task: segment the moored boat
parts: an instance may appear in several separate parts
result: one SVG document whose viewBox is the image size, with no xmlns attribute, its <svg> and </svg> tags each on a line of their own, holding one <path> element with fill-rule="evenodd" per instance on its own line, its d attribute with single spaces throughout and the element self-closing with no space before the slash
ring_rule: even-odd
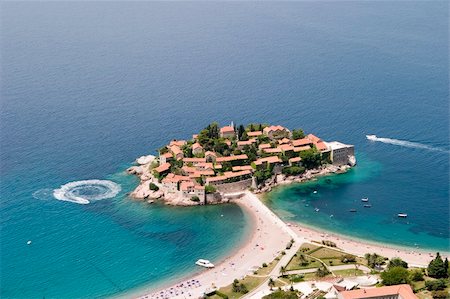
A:
<svg viewBox="0 0 450 299">
<path fill-rule="evenodd" d="M 212 268 L 214 267 L 214 263 L 213 265 L 209 260 L 202 259 L 199 259 L 195 264 L 199 266 L 201 266 L 207 268 Z"/>
<path fill-rule="evenodd" d="M 357 210 L 355 209 L 350 209 L 349 212 L 357 212 Z"/>
<path fill-rule="evenodd" d="M 361 201 L 363 202 L 367 202 L 370 200 L 367 198 L 362 198 Z"/>
<path fill-rule="evenodd" d="M 364 207 L 366 208 L 370 208 L 373 206 L 370 204 L 365 204 Z"/>
<path fill-rule="evenodd" d="M 399 212 L 398 217 L 402 218 L 406 218 L 408 215 L 405 213 L 400 213 Z"/>
</svg>

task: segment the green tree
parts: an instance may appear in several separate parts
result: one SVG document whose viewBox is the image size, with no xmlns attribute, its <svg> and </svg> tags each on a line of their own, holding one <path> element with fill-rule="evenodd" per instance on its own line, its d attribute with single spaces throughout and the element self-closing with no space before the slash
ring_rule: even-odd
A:
<svg viewBox="0 0 450 299">
<path fill-rule="evenodd" d="M 450 297 L 449 293 L 446 291 L 433 291 L 432 294 L 433 299 L 449 299 Z"/>
<path fill-rule="evenodd" d="M 266 299 L 298 299 L 298 297 L 297 292 L 293 291 L 288 291 L 278 290 L 276 291 L 261 298 Z"/>
<path fill-rule="evenodd" d="M 243 125 L 239 125 L 238 128 L 237 132 L 238 134 L 238 140 L 244 140 L 242 139 L 241 139 L 243 135 L 243 134 L 245 131 L 245 129 Z"/>
<path fill-rule="evenodd" d="M 365 253 L 365 258 L 367 261 L 368 265 L 370 268 L 374 268 L 378 266 L 383 265 L 385 262 L 385 258 L 375 253 L 373 254 L 367 253 L 366 255 Z"/>
<path fill-rule="evenodd" d="M 286 273 L 286 268 L 283 266 L 281 266 L 280 271 L 281 276 L 284 277 Z"/>
<path fill-rule="evenodd" d="M 443 290 L 445 289 L 447 285 L 446 280 L 441 278 L 442 279 L 433 280 L 429 280 L 425 282 L 425 287 L 430 291 L 436 291 Z"/>
<path fill-rule="evenodd" d="M 408 283 L 409 273 L 405 268 L 401 267 L 393 267 L 381 273 L 382 283 L 387 286 L 391 285 L 395 285 Z"/>
<path fill-rule="evenodd" d="M 151 182 L 149 185 L 149 189 L 153 191 L 158 191 L 159 189 L 159 187 L 155 184 Z"/>
<path fill-rule="evenodd" d="M 326 267 L 324 266 L 326 265 L 321 265 L 323 266 L 319 267 L 315 273 L 317 277 L 324 277 L 329 274 L 330 274 L 330 273 Z"/>
<path fill-rule="evenodd" d="M 444 263 L 444 267 L 446 270 L 446 277 L 449 277 L 450 276 L 449 263 L 448 258 L 445 258 Z"/>
<path fill-rule="evenodd" d="M 300 156 L 302 160 L 302 164 L 308 169 L 312 169 L 317 167 L 321 165 L 322 163 L 321 153 L 315 148 L 311 148 L 311 149 L 303 151 L 300 152 Z"/>
<path fill-rule="evenodd" d="M 389 261 L 388 266 L 388 268 L 397 267 L 399 267 L 408 268 L 408 264 L 400 258 L 393 258 Z"/>
<path fill-rule="evenodd" d="M 268 282 L 268 287 L 269 285 L 271 292 L 272 290 L 275 285 L 275 283 L 273 279 L 271 277 Z"/>
<path fill-rule="evenodd" d="M 445 267 L 444 260 L 443 262 L 442 258 L 438 252 L 435 259 L 432 260 L 429 264 L 427 269 L 428 273 L 428 276 L 436 278 L 443 278 L 447 277 L 447 270 Z"/>
<path fill-rule="evenodd" d="M 216 192 L 216 188 L 212 185 L 207 184 L 206 186 L 205 184 L 205 190 L 206 194 L 216 193 L 214 192 Z"/>
<path fill-rule="evenodd" d="M 422 281 L 424 280 L 423 273 L 421 270 L 416 270 L 418 269 L 410 271 L 410 280 L 413 281 Z"/>
<path fill-rule="evenodd" d="M 294 129 L 292 132 L 292 139 L 297 140 L 297 139 L 301 139 L 305 137 L 304 131 L 301 129 Z"/>
</svg>

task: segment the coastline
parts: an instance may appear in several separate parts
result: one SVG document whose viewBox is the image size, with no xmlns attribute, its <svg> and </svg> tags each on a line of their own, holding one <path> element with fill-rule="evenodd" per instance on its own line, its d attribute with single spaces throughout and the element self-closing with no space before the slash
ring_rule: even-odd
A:
<svg viewBox="0 0 450 299">
<path fill-rule="evenodd" d="M 212 285 L 219 288 L 228 285 L 232 283 L 235 278 L 240 279 L 249 274 L 253 273 L 255 267 L 259 267 L 264 263 L 268 263 L 275 259 L 285 248 L 287 243 L 292 239 L 293 231 L 266 206 L 260 200 L 256 195 L 246 191 L 244 197 L 233 201 L 233 203 L 238 204 L 250 218 L 252 225 L 248 240 L 222 260 L 213 269 L 206 269 L 200 272 L 186 277 L 173 284 L 158 288 L 152 291 L 138 290 L 128 294 L 123 294 L 119 297 L 134 298 L 156 298 L 162 292 L 169 292 L 177 288 L 184 291 L 184 294 L 170 295 L 170 298 L 182 298 L 186 295 L 194 297 L 200 297 L 206 289 L 212 289 Z M 188 281 L 198 281 L 201 285 L 187 289 L 178 287 L 182 284 L 185 286 Z"/>
</svg>

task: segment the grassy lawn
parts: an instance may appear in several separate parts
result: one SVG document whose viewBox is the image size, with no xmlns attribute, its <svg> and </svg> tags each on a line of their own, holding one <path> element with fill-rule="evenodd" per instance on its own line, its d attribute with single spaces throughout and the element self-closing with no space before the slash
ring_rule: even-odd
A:
<svg viewBox="0 0 450 299">
<path fill-rule="evenodd" d="M 364 275 L 364 272 L 361 270 L 351 269 L 347 269 L 345 270 L 341 270 L 333 271 L 334 274 L 338 276 L 346 277 L 357 276 Z"/>
<path fill-rule="evenodd" d="M 315 259 L 312 258 L 305 254 L 300 251 L 298 251 L 296 256 L 293 256 L 293 257 L 289 262 L 286 267 L 286 271 L 303 269 L 317 268 L 321 266 L 321 263 Z M 308 264 L 303 265 L 300 263 L 304 260 L 301 259 L 301 254 L 303 254 L 305 264 L 306 263 Z"/>
<path fill-rule="evenodd" d="M 238 282 L 245 284 L 249 292 L 260 285 L 266 278 L 262 277 L 247 276 L 243 279 Z M 245 295 L 245 294 L 233 292 L 232 285 L 233 284 L 231 284 L 227 286 L 219 289 L 219 291 L 225 294 L 231 299 L 235 298 L 239 298 Z"/>
<path fill-rule="evenodd" d="M 314 280 L 318 280 L 319 278 L 314 274 L 316 273 L 307 273 L 305 274 L 304 275 L 304 280 L 307 281 Z M 328 275 L 324 277 L 331 277 L 331 274 Z"/>
<path fill-rule="evenodd" d="M 315 245 L 306 243 L 303 243 L 299 249 L 299 251 L 303 251 L 304 253 L 308 253 L 308 254 L 312 251 L 320 247 L 320 246 Z"/>
<path fill-rule="evenodd" d="M 271 262 L 267 264 L 267 267 L 262 267 L 258 270 L 256 274 L 259 275 L 268 275 L 275 267 L 278 263 L 281 256 L 280 256 L 276 258 Z"/>
<path fill-rule="evenodd" d="M 312 256 L 321 259 L 327 265 L 333 265 L 333 266 L 346 264 L 341 261 L 342 257 L 350 254 L 348 254 L 335 250 L 329 248 L 321 247 L 309 253 Z M 351 263 L 346 263 L 349 264 Z"/>
</svg>

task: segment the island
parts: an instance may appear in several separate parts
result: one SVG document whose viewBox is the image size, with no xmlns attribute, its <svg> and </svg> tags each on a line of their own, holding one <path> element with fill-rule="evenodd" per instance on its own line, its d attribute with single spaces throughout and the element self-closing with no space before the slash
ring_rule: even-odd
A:
<svg viewBox="0 0 450 299">
<path fill-rule="evenodd" d="M 151 155 L 141 157 L 136 161 L 139 165 L 130 167 L 127 172 L 139 176 L 140 183 L 130 195 L 134 198 L 146 200 L 151 203 L 158 198 L 170 205 L 186 206 L 225 203 L 233 199 L 233 194 L 248 190 L 254 193 L 268 192 L 276 185 L 305 181 L 319 175 L 344 172 L 356 164 L 353 145 L 348 145 L 337 141 L 327 142 L 313 134 L 305 134 L 302 129 L 291 130 L 280 125 L 259 124 L 237 125 L 232 124 L 221 127 L 214 121 L 189 140 L 173 140 L 158 150 L 158 157 Z"/>
<path fill-rule="evenodd" d="M 447 298 L 447 281 L 443 279 L 449 276 L 448 253 L 442 255 L 416 249 L 395 247 L 386 244 L 372 243 L 329 232 L 318 230 L 299 223 L 283 221 L 263 203 L 259 195 L 270 191 L 274 186 L 310 180 L 322 175 L 345 172 L 356 165 L 354 146 L 335 141 L 327 142 L 311 133 L 305 134 L 302 129 L 290 130 L 280 125 L 258 124 L 220 126 L 216 123 L 212 123 L 188 140 L 172 140 L 158 150 L 158 155 L 141 156 L 127 172 L 139 176 L 140 183 L 130 196 L 153 203 L 156 199 L 170 205 L 189 206 L 232 202 L 239 205 L 251 219 L 249 233 L 242 244 L 226 257 L 211 262 L 208 256 L 197 256 L 197 263 L 193 259 L 191 276 L 156 288 L 151 286 L 137 290 L 127 297 L 147 299 L 178 298 L 300 298 L 305 299 L 388 298 L 418 299 L 414 292 L 420 292 L 423 298 Z"/>
</svg>

